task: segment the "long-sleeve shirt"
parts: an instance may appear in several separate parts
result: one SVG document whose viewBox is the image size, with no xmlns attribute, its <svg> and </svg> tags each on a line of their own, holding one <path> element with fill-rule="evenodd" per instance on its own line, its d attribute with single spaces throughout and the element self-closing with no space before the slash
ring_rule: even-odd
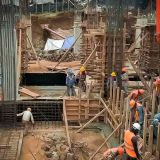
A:
<svg viewBox="0 0 160 160">
<path fill-rule="evenodd" d="M 32 113 L 29 111 L 25 111 L 16 115 L 18 116 L 22 116 L 22 120 L 25 121 L 30 121 L 31 119 L 32 123 L 34 123 L 34 119 Z"/>
</svg>

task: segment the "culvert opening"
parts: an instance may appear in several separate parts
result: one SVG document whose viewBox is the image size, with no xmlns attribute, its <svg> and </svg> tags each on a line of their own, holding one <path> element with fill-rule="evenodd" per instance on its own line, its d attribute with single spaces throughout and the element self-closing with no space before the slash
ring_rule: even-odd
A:
<svg viewBox="0 0 160 160">
<path fill-rule="evenodd" d="M 22 74 L 22 79 L 21 83 L 22 87 L 23 85 L 28 86 L 65 86 L 65 84 L 66 74 L 64 73 L 24 73 L 26 74 Z"/>
</svg>

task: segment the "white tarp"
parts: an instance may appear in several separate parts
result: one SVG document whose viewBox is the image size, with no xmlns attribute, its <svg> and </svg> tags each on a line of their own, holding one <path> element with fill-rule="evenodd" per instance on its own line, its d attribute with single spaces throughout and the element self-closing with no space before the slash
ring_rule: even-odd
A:
<svg viewBox="0 0 160 160">
<path fill-rule="evenodd" d="M 48 39 L 45 45 L 44 51 L 48 51 L 61 49 L 63 45 L 64 41 L 65 40 L 60 40 Z"/>
</svg>

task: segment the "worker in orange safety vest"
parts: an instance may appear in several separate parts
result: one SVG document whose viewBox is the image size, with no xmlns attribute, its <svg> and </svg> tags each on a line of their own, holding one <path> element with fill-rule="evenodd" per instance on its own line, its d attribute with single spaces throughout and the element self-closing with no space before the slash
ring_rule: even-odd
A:
<svg viewBox="0 0 160 160">
<path fill-rule="evenodd" d="M 139 90 L 134 90 L 130 93 L 129 97 L 131 98 L 129 99 L 137 100 L 139 96 L 144 95 L 145 91 L 142 89 L 137 89 Z"/>
<path fill-rule="evenodd" d="M 154 83 L 153 82 L 154 86 L 155 90 L 156 90 L 157 104 L 158 105 L 160 105 L 160 76 L 159 79 L 158 77 Z"/>
<path fill-rule="evenodd" d="M 139 123 L 134 123 L 131 128 L 130 130 L 126 130 L 125 132 L 124 139 L 124 143 L 126 155 L 126 160 L 141 160 L 141 156 L 138 150 L 138 138 L 137 136 L 139 132 L 141 127 L 140 127 Z"/>
<path fill-rule="evenodd" d="M 124 148 L 122 147 L 116 147 L 114 148 L 108 149 L 108 150 L 104 152 L 103 156 L 104 158 L 102 159 L 107 160 L 115 160 L 116 157 L 120 155 L 121 157 L 124 153 Z"/>
<path fill-rule="evenodd" d="M 144 116 L 144 107 L 141 103 L 134 101 L 136 100 L 131 99 L 130 101 L 130 105 L 129 103 L 131 111 L 132 123 L 135 122 L 139 123 L 141 126 L 142 127 L 143 126 Z"/>
</svg>

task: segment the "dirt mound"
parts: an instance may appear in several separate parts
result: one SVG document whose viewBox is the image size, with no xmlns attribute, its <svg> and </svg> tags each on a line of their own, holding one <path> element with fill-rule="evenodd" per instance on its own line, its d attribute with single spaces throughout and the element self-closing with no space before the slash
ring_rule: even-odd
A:
<svg viewBox="0 0 160 160">
<path fill-rule="evenodd" d="M 32 15 L 32 19 L 31 17 L 32 23 L 32 33 L 33 43 L 35 47 L 42 47 L 44 44 L 45 43 L 46 39 L 50 37 L 50 33 L 43 30 L 42 27 L 44 24 L 48 24 L 48 27 L 54 30 L 58 30 L 60 27 L 63 30 L 68 30 L 72 28 L 74 23 L 74 13 L 70 13 L 66 12 L 68 13 L 58 13 L 60 14 L 51 13 L 47 14 L 49 13 L 44 14 Z"/>
</svg>

